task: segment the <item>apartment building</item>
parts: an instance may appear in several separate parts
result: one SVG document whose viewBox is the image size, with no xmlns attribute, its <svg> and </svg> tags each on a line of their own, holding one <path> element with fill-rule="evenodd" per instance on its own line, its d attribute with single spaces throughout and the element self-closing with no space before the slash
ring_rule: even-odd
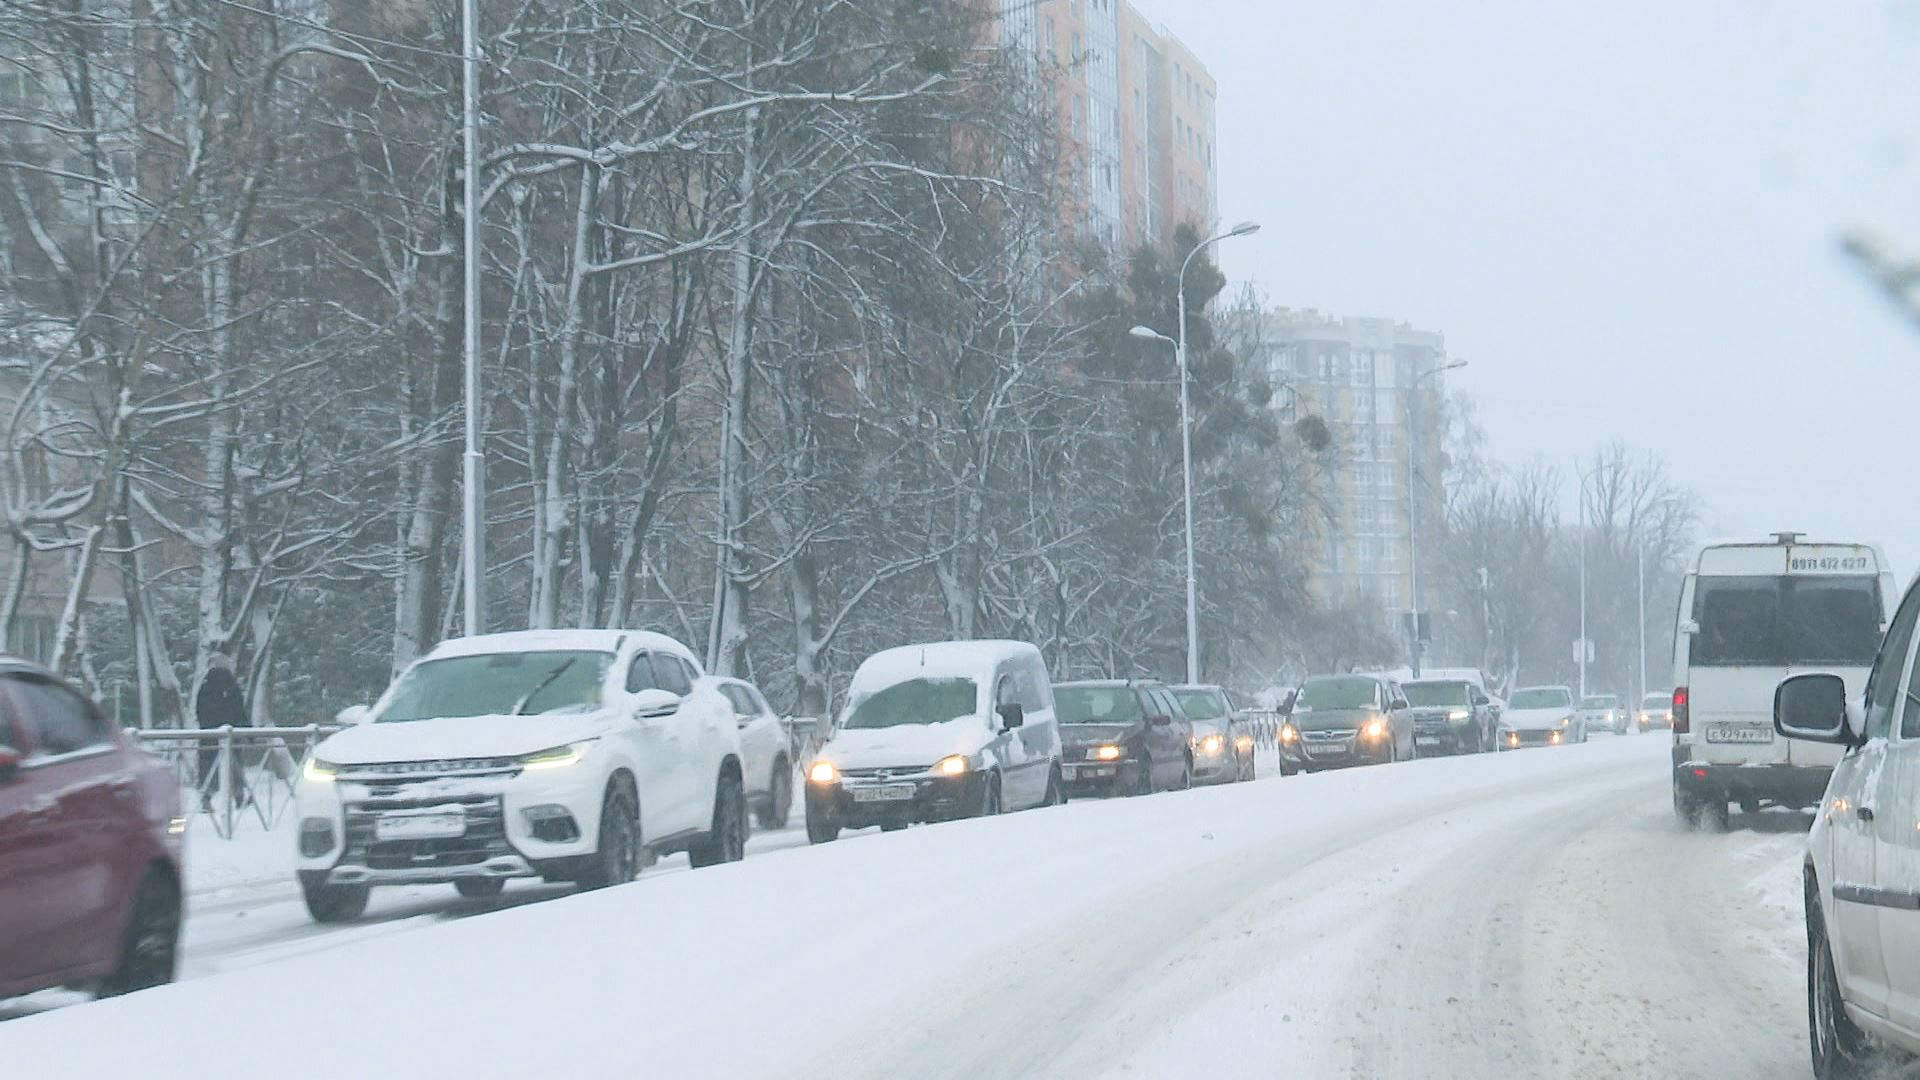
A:
<svg viewBox="0 0 1920 1080">
<path fill-rule="evenodd" d="M 1166 29 L 1155 26 L 1124 0 L 1001 0 L 1001 41 L 1005 47 L 1030 51 L 1038 57 L 1037 76 L 1048 81 L 1057 115 L 1063 175 L 1068 185 L 1064 207 L 1078 236 L 1121 256 L 1149 243 L 1169 246 L 1178 227 L 1185 223 L 1204 233 L 1217 223 L 1216 82 L 1198 57 Z"/>
<path fill-rule="evenodd" d="M 1318 597 L 1333 604 L 1373 600 L 1395 614 L 1412 609 L 1413 499 L 1417 498 L 1422 537 L 1435 536 L 1444 504 L 1444 418 L 1446 349 L 1443 335 L 1382 318 L 1333 318 L 1310 312 L 1278 311 L 1267 315 L 1257 338 L 1281 407 L 1291 419 L 1315 415 L 1326 421 L 1333 443 L 1321 496 L 1324 509 L 1310 581 Z M 1421 554 L 1421 574 L 1431 573 L 1431 544 Z"/>
</svg>

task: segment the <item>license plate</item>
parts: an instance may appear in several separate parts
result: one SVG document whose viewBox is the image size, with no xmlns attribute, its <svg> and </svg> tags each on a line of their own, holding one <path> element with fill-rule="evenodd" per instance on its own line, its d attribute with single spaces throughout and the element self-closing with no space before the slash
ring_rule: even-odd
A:
<svg viewBox="0 0 1920 1080">
<path fill-rule="evenodd" d="M 381 841 L 455 838 L 465 835 L 467 828 L 464 811 L 456 810 L 442 813 L 405 815 L 386 815 L 375 820 L 375 838 Z"/>
<path fill-rule="evenodd" d="M 1442 740 L 1437 736 L 1416 736 L 1416 744 L 1422 746 L 1436 746 L 1440 744 Z"/>
<path fill-rule="evenodd" d="M 1750 744 L 1771 743 L 1774 739 L 1774 732 L 1768 728 L 1753 726 L 1712 725 L 1707 728 L 1706 739 L 1709 743 L 1729 743 Z"/>
<path fill-rule="evenodd" d="M 853 801 L 859 803 L 883 802 L 912 800 L 916 794 L 916 786 L 909 784 L 855 788 L 852 792 Z"/>
<path fill-rule="evenodd" d="M 1344 745 L 1319 745 L 1307 744 L 1305 748 L 1308 756 L 1316 757 L 1337 755 L 1345 753 Z"/>
</svg>

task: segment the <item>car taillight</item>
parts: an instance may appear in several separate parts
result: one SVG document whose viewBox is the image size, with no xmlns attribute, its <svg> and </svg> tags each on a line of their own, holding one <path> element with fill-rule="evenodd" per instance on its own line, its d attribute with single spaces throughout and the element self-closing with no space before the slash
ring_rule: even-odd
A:
<svg viewBox="0 0 1920 1080">
<path fill-rule="evenodd" d="M 1675 688 L 1671 713 L 1672 719 L 1672 731 L 1677 734 L 1689 734 L 1689 691 L 1686 686 Z"/>
</svg>

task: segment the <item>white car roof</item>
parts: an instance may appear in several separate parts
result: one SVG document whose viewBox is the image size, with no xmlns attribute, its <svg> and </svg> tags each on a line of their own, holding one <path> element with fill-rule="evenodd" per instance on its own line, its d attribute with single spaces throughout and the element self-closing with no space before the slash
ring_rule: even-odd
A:
<svg viewBox="0 0 1920 1080">
<path fill-rule="evenodd" d="M 686 646 L 666 635 L 647 631 L 592 629 L 554 629 L 508 632 L 450 639 L 436 646 L 428 655 L 431 659 L 504 653 L 549 652 L 617 652 L 625 645 L 657 652 L 669 652 L 688 661 L 704 674 L 702 666 Z"/>
<path fill-rule="evenodd" d="M 875 654 L 862 663 L 854 675 L 850 689 L 857 690 L 871 686 L 886 687 L 908 679 L 924 677 L 976 677 L 1016 658 L 1039 658 L 1038 647 L 1024 642 L 987 640 L 931 643 L 893 648 Z"/>
</svg>

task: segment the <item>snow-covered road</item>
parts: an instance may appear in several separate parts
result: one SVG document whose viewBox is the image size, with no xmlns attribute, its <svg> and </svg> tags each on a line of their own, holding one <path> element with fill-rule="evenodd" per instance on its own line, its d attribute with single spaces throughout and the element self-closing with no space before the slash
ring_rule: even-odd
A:
<svg viewBox="0 0 1920 1080">
<path fill-rule="evenodd" d="M 807 848 L 757 850 L 745 863 L 691 874 L 660 867 L 629 887 L 475 914 L 438 893 L 388 898 L 369 924 L 328 932 L 307 926 L 294 898 L 197 913 L 187 982 L 145 994 L 27 1017 L 0 1027 L 12 1063 L 92 1077 L 203 1047 L 205 1033 L 176 1018 L 220 1013 L 225 1054 L 274 1056 L 278 1076 L 339 1076 L 338 1049 L 398 1077 L 583 1076 L 640 1063 L 657 1076 L 980 1077 L 1807 1076 L 1798 933 L 1797 854 L 1805 818 L 1770 814 L 1729 835 L 1680 832 L 1668 808 L 1664 738 L 1633 737 L 1558 750 L 1434 761 L 1064 808 Z M 302 1056 L 284 1053 L 289 1005 L 329 1033 Z"/>
</svg>

